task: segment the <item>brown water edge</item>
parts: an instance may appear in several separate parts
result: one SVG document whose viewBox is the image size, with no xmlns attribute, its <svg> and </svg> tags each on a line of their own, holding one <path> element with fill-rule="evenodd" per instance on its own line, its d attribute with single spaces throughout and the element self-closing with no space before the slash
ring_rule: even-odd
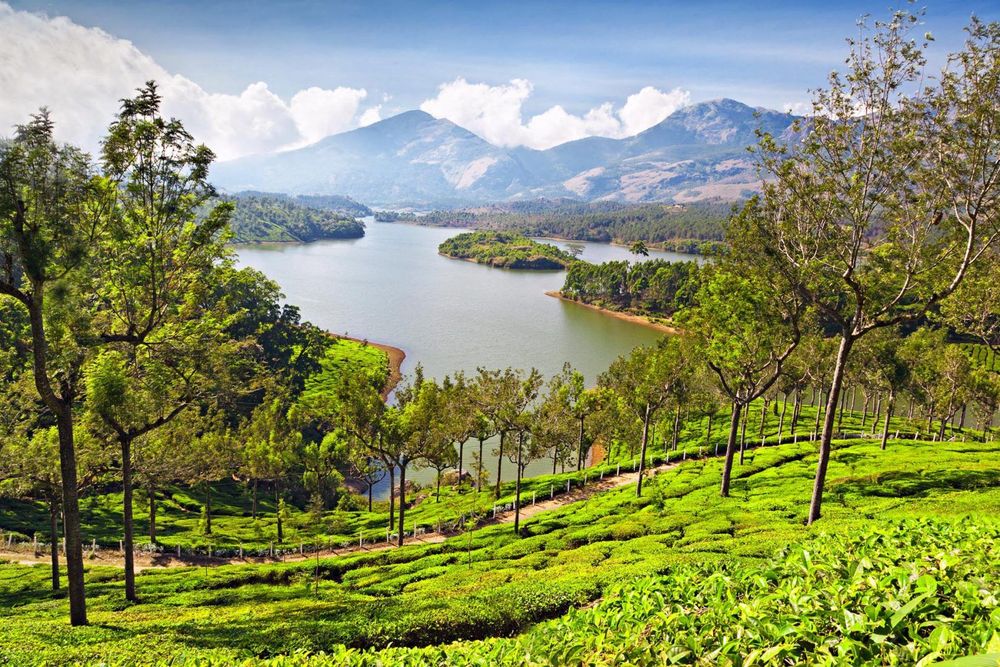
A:
<svg viewBox="0 0 1000 667">
<path fill-rule="evenodd" d="M 370 345 L 385 352 L 388 358 L 389 374 L 381 393 L 382 399 L 387 400 L 388 396 L 396 387 L 402 379 L 401 367 L 406 355 L 402 349 L 386 344 L 358 338 L 327 332 L 329 336 L 335 339 L 344 339 Z"/>
<path fill-rule="evenodd" d="M 546 295 L 560 299 L 566 302 L 597 311 L 605 315 L 667 333 L 674 334 L 679 334 L 682 330 L 655 320 L 647 316 L 613 310 L 575 300 L 565 296 L 559 291 L 545 291 Z"/>
</svg>

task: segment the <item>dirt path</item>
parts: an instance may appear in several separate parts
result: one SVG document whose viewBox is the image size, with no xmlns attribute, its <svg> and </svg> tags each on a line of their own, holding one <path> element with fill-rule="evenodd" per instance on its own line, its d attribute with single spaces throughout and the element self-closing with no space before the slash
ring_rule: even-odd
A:
<svg viewBox="0 0 1000 667">
<path fill-rule="evenodd" d="M 259 564 L 281 562 L 297 562 L 346 555 L 361 552 L 372 552 L 395 548 L 395 543 L 380 542 L 375 544 L 369 544 L 300 554 L 286 554 L 282 557 L 268 558 L 251 557 L 241 558 L 177 557 L 167 553 L 152 555 L 137 553 L 135 557 L 135 570 L 140 571 L 153 568 L 199 566 L 215 566 L 227 564 Z M 522 521 L 547 511 L 586 500 L 598 493 L 635 484 L 638 478 L 638 472 L 624 472 L 619 475 L 592 482 L 550 499 L 522 506 L 520 516 Z M 48 554 L 42 553 L 37 557 L 30 553 L 0 549 L 0 561 L 14 562 L 26 565 L 47 564 L 51 562 Z M 89 550 L 85 550 L 85 558 L 88 564 L 117 567 L 123 567 L 123 559 L 119 552 L 112 550 L 98 550 L 91 558 Z M 431 531 L 404 539 L 404 545 L 440 543 L 456 535 Z M 500 512 L 483 523 L 479 527 L 514 523 L 514 509 Z M 648 478 L 677 466 L 678 461 L 646 469 L 645 474 Z"/>
</svg>

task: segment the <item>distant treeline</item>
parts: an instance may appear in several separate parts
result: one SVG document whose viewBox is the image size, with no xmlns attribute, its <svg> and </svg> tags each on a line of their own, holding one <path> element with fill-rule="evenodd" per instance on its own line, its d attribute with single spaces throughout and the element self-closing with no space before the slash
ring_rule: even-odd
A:
<svg viewBox="0 0 1000 667">
<path fill-rule="evenodd" d="M 240 193 L 229 197 L 235 204 L 230 226 L 234 235 L 234 242 L 243 243 L 266 242 L 306 242 L 325 239 L 358 238 L 364 236 L 364 224 L 332 208 L 348 198 L 336 197 L 299 197 L 294 199 L 284 195 L 264 193 Z M 347 200 L 357 206 L 368 209 L 351 200 Z"/>
<path fill-rule="evenodd" d="M 562 292 L 565 297 L 612 310 L 637 312 L 645 314 L 668 317 L 680 309 L 690 305 L 697 290 L 700 271 L 698 264 L 692 261 L 676 262 L 657 259 L 643 262 L 612 261 L 599 264 L 576 262 L 569 267 Z"/>
<path fill-rule="evenodd" d="M 732 203 L 664 204 L 626 204 L 615 202 L 584 203 L 568 200 L 536 200 L 449 211 L 434 211 L 426 215 L 380 213 L 376 219 L 387 221 L 403 220 L 434 226 L 510 230 L 529 236 L 551 236 L 574 240 L 626 243 L 641 240 L 652 246 L 675 251 L 693 253 L 707 253 L 719 244 L 724 236 L 726 220 L 731 210 Z"/>
</svg>

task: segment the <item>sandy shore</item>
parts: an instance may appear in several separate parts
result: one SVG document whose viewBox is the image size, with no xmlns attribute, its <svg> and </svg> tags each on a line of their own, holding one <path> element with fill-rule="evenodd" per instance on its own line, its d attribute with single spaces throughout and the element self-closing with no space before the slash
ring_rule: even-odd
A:
<svg viewBox="0 0 1000 667">
<path fill-rule="evenodd" d="M 658 330 L 667 333 L 676 334 L 680 333 L 680 329 L 664 324 L 646 316 L 607 309 L 594 305 L 585 303 L 568 298 L 558 291 L 546 291 L 545 294 L 579 306 L 591 309 L 612 317 Z"/>
<path fill-rule="evenodd" d="M 381 350 L 387 354 L 389 366 L 389 375 L 386 383 L 382 391 L 382 396 L 383 400 L 387 399 L 389 394 L 393 391 L 402 379 L 401 367 L 406 355 L 402 349 L 390 345 L 367 340 L 367 341 L 350 336 L 346 336 L 330 333 L 329 335 L 336 339 L 345 339 L 368 344 Z"/>
</svg>

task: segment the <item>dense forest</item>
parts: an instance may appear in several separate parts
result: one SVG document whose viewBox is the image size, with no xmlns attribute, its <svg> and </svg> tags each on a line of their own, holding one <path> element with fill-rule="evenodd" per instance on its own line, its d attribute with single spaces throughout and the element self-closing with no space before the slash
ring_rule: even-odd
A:
<svg viewBox="0 0 1000 667">
<path fill-rule="evenodd" d="M 546 270 L 562 270 L 576 261 L 572 255 L 551 245 L 538 242 L 513 232 L 489 231 L 465 232 L 440 243 L 439 252 L 448 257 L 467 260 L 500 268 L 513 269 Z"/>
<path fill-rule="evenodd" d="M 364 224 L 352 217 L 348 217 L 336 210 L 328 207 L 333 205 L 333 197 L 303 197 L 293 198 L 281 195 L 247 192 L 227 197 L 235 204 L 230 223 L 233 241 L 239 243 L 272 242 L 306 242 L 327 239 L 361 238 L 364 234 Z"/>
<path fill-rule="evenodd" d="M 699 267 L 694 261 L 672 262 L 660 259 L 641 262 L 614 261 L 598 264 L 576 262 L 569 266 L 561 293 L 564 297 L 612 310 L 629 311 L 655 316 L 668 317 L 691 304 L 699 283 Z"/>
<path fill-rule="evenodd" d="M 631 205 L 613 202 L 582 203 L 569 200 L 538 200 L 530 202 L 522 202 L 451 211 L 436 211 L 423 215 L 381 213 L 379 218 L 386 221 L 405 221 L 425 225 L 513 231 L 531 237 L 549 236 L 567 239 L 628 244 L 637 241 L 644 241 L 652 247 L 678 252 L 701 253 L 716 247 L 723 237 L 726 219 L 732 207 L 732 203 L 666 204 Z"/>
<path fill-rule="evenodd" d="M 1000 23 L 970 22 L 967 42 L 940 77 L 926 77 L 920 15 L 898 13 L 855 36 L 845 74 L 817 91 L 807 139 L 791 148 L 765 133 L 755 149 L 763 188 L 724 224 L 727 251 L 710 264 L 585 266 L 572 279 L 614 305 L 670 308 L 684 330 L 615 359 L 591 386 L 569 363 L 552 376 L 514 367 L 428 377 L 420 366 L 384 401 L 385 359 L 364 342 L 336 339 L 306 322 L 263 274 L 235 267 L 226 243 L 234 205 L 219 199 L 209 179 L 214 154 L 162 112 L 155 83 L 123 101 L 94 158 L 54 139 L 54 121 L 42 110 L 0 144 L 0 600 L 4 613 L 0 662 L 313 666 L 386 664 L 481 665 L 840 664 L 863 665 L 994 664 L 999 658 L 1000 372 Z M 488 230 L 458 236 L 455 252 L 483 261 L 515 262 L 540 250 L 515 232 Z M 434 470 L 433 482 L 423 487 L 408 477 L 418 468 Z M 388 481 L 388 500 L 375 502 L 372 486 Z M 547 474 L 524 478 L 532 462 L 544 463 Z"/>
</svg>

